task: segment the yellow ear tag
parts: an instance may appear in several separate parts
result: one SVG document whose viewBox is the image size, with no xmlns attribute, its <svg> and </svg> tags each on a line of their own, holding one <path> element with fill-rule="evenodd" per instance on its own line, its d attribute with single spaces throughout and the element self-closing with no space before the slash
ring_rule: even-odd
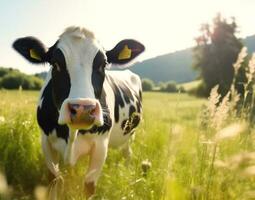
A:
<svg viewBox="0 0 255 200">
<path fill-rule="evenodd" d="M 118 56 L 118 60 L 120 60 L 129 59 L 131 56 L 132 50 L 127 47 L 129 46 L 125 45 L 122 51 L 120 52 Z"/>
<path fill-rule="evenodd" d="M 41 58 L 38 54 L 34 49 L 30 49 L 29 51 L 30 53 L 30 57 L 37 60 L 41 61 Z"/>
</svg>

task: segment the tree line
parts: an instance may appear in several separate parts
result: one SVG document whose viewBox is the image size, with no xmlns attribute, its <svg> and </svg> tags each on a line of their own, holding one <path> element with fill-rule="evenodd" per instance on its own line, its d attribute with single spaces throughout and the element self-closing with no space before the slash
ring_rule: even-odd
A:
<svg viewBox="0 0 255 200">
<path fill-rule="evenodd" d="M 23 73 L 16 69 L 0 67 L 0 88 L 3 89 L 19 89 L 21 88 L 27 90 L 38 90 L 42 87 L 44 80 L 39 77 L 35 75 L 28 75 Z"/>
<path fill-rule="evenodd" d="M 180 86 L 177 85 L 176 82 L 172 81 L 164 82 L 160 82 L 157 84 L 152 81 L 153 80 L 147 79 L 143 79 L 142 82 L 142 87 L 143 91 L 156 91 L 172 93 L 181 92 L 185 92 L 185 91 L 184 87 Z"/>
</svg>

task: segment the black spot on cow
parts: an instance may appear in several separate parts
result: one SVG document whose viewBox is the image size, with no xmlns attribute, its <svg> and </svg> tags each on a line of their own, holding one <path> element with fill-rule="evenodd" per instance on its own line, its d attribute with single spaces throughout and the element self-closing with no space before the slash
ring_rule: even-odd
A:
<svg viewBox="0 0 255 200">
<path fill-rule="evenodd" d="M 126 126 L 126 124 L 128 120 L 129 119 L 126 119 L 122 121 L 121 126 L 122 130 L 124 130 Z"/>
<path fill-rule="evenodd" d="M 103 134 L 110 130 L 112 126 L 112 121 L 109 115 L 103 115 L 104 123 L 104 125 L 99 127 L 95 126 L 94 125 L 91 129 L 87 130 L 80 129 L 79 132 L 81 134 Z"/>
<path fill-rule="evenodd" d="M 68 140 L 69 134 L 69 129 L 67 125 L 61 125 L 57 124 L 56 127 L 57 138 L 58 137 L 63 138 L 66 142 L 67 144 Z"/>
<path fill-rule="evenodd" d="M 41 98 L 42 102 L 42 106 L 37 108 L 37 120 L 39 125 L 46 135 L 49 135 L 55 128 L 58 137 L 63 138 L 67 143 L 67 140 L 69 136 L 69 130 L 67 126 L 65 125 L 60 125 L 57 123 L 58 117 L 59 116 L 58 111 L 53 101 L 52 90 L 52 80 L 50 80 L 44 90 Z"/>
<path fill-rule="evenodd" d="M 125 105 L 121 95 L 121 92 L 119 88 L 115 82 L 115 81 L 112 77 L 108 76 L 107 75 L 107 80 L 109 83 L 114 93 L 115 99 L 114 114 L 115 122 L 117 123 L 119 120 L 119 107 L 123 108 L 124 106 Z"/>
<path fill-rule="evenodd" d="M 142 92 L 143 91 L 139 90 L 139 98 L 141 102 L 142 100 Z"/>
<path fill-rule="evenodd" d="M 116 82 L 122 93 L 125 101 L 128 105 L 131 101 L 134 101 L 134 97 L 130 88 L 132 88 L 123 82 L 116 80 Z"/>
<path fill-rule="evenodd" d="M 51 61 L 52 62 L 50 62 L 53 67 L 52 70 L 52 84 L 53 100 L 59 110 L 63 102 L 69 95 L 71 86 L 69 73 L 68 73 L 64 55 L 60 49 L 54 49 L 56 50 L 52 50 Z"/>
<path fill-rule="evenodd" d="M 132 129 L 136 128 L 138 125 L 141 119 L 141 115 L 137 113 L 135 115 L 134 113 L 131 117 Z"/>
<path fill-rule="evenodd" d="M 93 64 L 92 79 L 92 83 L 94 90 L 95 97 L 98 99 L 100 99 L 102 91 L 104 81 L 105 77 L 105 73 L 106 59 L 104 54 L 100 51 L 98 51 L 98 52 L 94 59 Z"/>
<path fill-rule="evenodd" d="M 104 89 L 103 89 L 101 93 L 101 96 L 99 100 L 102 108 L 103 109 L 103 113 L 104 125 L 100 127 L 98 127 L 99 134 L 100 133 L 105 133 L 105 132 L 110 130 L 112 126 L 112 120 L 110 116 L 110 110 L 108 105 L 106 101 L 106 93 Z"/>
<path fill-rule="evenodd" d="M 132 115 L 136 110 L 134 106 L 132 104 L 129 109 L 129 117 L 133 116 Z"/>
<path fill-rule="evenodd" d="M 134 133 L 134 130 L 138 125 L 140 121 L 141 116 L 140 113 L 138 113 L 133 105 L 131 105 L 129 109 L 129 118 L 122 121 L 124 122 L 121 123 L 121 127 L 124 132 L 124 135 Z"/>
<path fill-rule="evenodd" d="M 139 91 L 139 95 L 136 93 L 134 93 L 134 94 L 136 101 L 135 103 L 136 105 L 137 112 L 140 113 L 142 112 L 142 101 L 141 103 L 142 99 L 142 94 L 140 89 Z"/>
<path fill-rule="evenodd" d="M 128 119 L 123 120 L 122 124 L 121 122 L 121 127 L 124 132 L 124 135 L 134 133 L 134 130 L 138 125 L 140 121 L 141 117 L 139 113 L 133 113 L 133 115 Z"/>
<path fill-rule="evenodd" d="M 137 108 L 137 112 L 140 113 L 141 113 L 141 102 L 138 100 L 136 103 Z"/>
<path fill-rule="evenodd" d="M 134 96 L 130 88 L 125 82 L 113 79 L 111 76 L 107 76 L 110 78 L 107 78 L 108 81 L 113 90 L 115 97 L 115 105 L 114 110 L 115 122 L 118 123 L 119 121 L 120 116 L 119 115 L 119 110 L 120 108 L 124 108 L 125 104 L 129 104 L 132 102 L 134 102 Z M 123 99 L 122 97 L 123 95 Z"/>
</svg>

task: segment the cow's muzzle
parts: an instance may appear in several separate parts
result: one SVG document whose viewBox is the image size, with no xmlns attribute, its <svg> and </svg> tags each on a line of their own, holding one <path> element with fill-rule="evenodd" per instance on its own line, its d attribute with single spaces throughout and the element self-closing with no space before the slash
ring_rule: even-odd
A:
<svg viewBox="0 0 255 200">
<path fill-rule="evenodd" d="M 87 129 L 92 128 L 93 125 L 99 126 L 103 125 L 103 120 L 101 108 L 100 104 L 97 100 L 91 99 L 71 99 L 64 101 L 64 102 L 61 108 L 58 123 L 61 124 L 66 124 L 72 128 L 77 129 Z"/>
</svg>

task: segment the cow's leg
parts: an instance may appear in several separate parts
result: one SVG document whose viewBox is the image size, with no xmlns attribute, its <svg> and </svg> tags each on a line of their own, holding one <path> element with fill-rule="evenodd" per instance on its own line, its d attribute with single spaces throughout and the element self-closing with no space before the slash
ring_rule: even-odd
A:
<svg viewBox="0 0 255 200">
<path fill-rule="evenodd" d="M 59 157 L 58 153 L 54 150 L 48 140 L 48 138 L 44 133 L 42 136 L 42 149 L 45 156 L 45 160 L 48 168 L 50 171 L 54 176 L 54 177 L 58 177 L 60 175 L 59 166 L 58 167 L 59 161 Z"/>
<path fill-rule="evenodd" d="M 49 169 L 51 174 L 53 175 L 49 178 L 51 178 L 50 182 L 51 181 L 49 188 L 49 194 L 48 199 L 52 200 L 56 200 L 58 199 L 58 195 L 59 187 L 61 188 L 61 185 L 63 182 L 62 178 L 60 174 L 59 166 L 59 155 L 56 150 L 53 149 L 49 141 L 47 136 L 44 133 L 42 136 L 42 149 L 45 156 L 45 160 L 48 168 Z"/>
<path fill-rule="evenodd" d="M 99 139 L 101 140 L 96 141 L 91 150 L 90 154 L 90 158 L 89 165 L 85 178 L 85 193 L 88 199 L 90 197 L 95 193 L 95 186 L 100 174 L 107 155 L 108 147 L 108 139 L 102 139 L 104 140 Z"/>
<path fill-rule="evenodd" d="M 73 166 L 75 164 L 74 155 L 74 144 L 77 137 L 78 131 L 79 130 L 71 130 L 70 129 L 68 142 L 67 146 L 65 150 L 64 160 L 65 164 L 71 164 Z"/>
</svg>

